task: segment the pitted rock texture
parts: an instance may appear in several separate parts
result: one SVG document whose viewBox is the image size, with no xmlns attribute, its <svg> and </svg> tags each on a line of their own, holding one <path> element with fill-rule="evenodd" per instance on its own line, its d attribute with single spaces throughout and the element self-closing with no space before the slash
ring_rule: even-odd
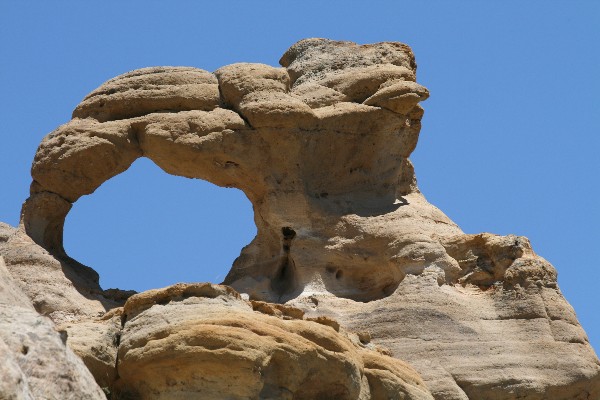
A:
<svg viewBox="0 0 600 400">
<path fill-rule="evenodd" d="M 118 374 L 121 384 L 143 391 L 139 382 L 158 372 L 142 368 L 146 359 L 168 363 L 168 356 L 159 360 L 160 346 L 148 353 L 144 338 L 154 334 L 146 323 L 167 315 L 182 325 L 185 338 L 165 328 L 169 337 L 185 340 L 206 334 L 188 327 L 183 309 L 189 300 L 151 306 L 132 317 L 127 312 L 120 345 L 109 345 L 110 329 L 98 328 L 117 316 L 111 310 L 105 320 L 98 319 L 102 312 L 120 305 L 130 293 L 103 291 L 98 284 L 97 274 L 68 257 L 61 242 L 65 217 L 78 198 L 93 193 L 104 181 L 126 170 L 137 157 L 148 157 L 168 173 L 242 189 L 253 205 L 258 236 L 242 251 L 224 282 L 253 299 L 256 308 L 284 314 L 284 309 L 261 302 L 286 303 L 302 308 L 310 318 L 360 332 L 362 337 L 389 348 L 395 357 L 409 361 L 424 379 L 435 399 L 595 399 L 600 397 L 600 364 L 572 310 L 556 286 L 556 270 L 534 253 L 525 237 L 466 234 L 420 193 L 409 157 L 417 144 L 424 109 L 418 103 L 429 96 L 427 89 L 416 83 L 416 63 L 410 47 L 399 43 L 364 45 L 311 38 L 296 43 L 281 57 L 282 68 L 246 63 L 225 66 L 213 73 L 189 67 L 146 68 L 116 77 L 92 92 L 74 111 L 72 120 L 45 137 L 38 149 L 32 167 L 31 194 L 23 206 L 20 230 L 0 244 L 9 270 L 37 308 L 73 333 L 70 342 L 92 369 L 110 367 L 112 358 L 103 356 L 118 347 Z M 395 384 L 393 378 L 375 384 L 367 371 L 363 374 L 372 393 L 383 393 Z M 101 338 L 101 350 L 93 357 L 75 336 Z M 278 320 L 270 325 L 295 333 L 305 321 Z M 264 336 L 262 357 L 280 350 Z M 121 367 L 149 375 L 143 378 L 121 374 Z M 191 390 L 201 390 L 201 383 L 187 377 Z M 328 359 L 335 370 L 342 354 Z M 233 300 L 230 312 L 246 307 Z M 345 392 L 359 387 L 346 380 Z M 225 321 L 219 329 L 234 334 Z M 364 371 L 375 369 L 363 358 Z M 184 359 L 187 349 L 172 355 Z M 176 380 L 170 387 L 183 388 Z M 253 331 L 251 322 L 242 329 Z"/>
<path fill-rule="evenodd" d="M 366 348 L 356 337 L 353 341 L 347 333 L 336 331 L 331 325 L 302 319 L 303 313 L 297 309 L 262 303 L 255 312 L 251 303 L 243 300 L 230 287 L 207 284 L 180 284 L 166 288 L 145 292 L 131 297 L 125 304 L 123 314 L 124 326 L 121 334 L 117 366 L 119 378 L 114 387 L 116 392 L 142 399 L 176 399 L 180 398 L 235 399 L 433 399 L 419 375 L 411 367 L 400 361 Z"/>
<path fill-rule="evenodd" d="M 59 258 L 52 255 L 46 250 L 38 245 L 21 230 L 0 222 L 0 255 L 4 258 L 7 269 L 18 286 L 27 296 L 38 313 L 50 317 L 54 322 L 76 319 L 82 316 L 95 316 L 102 315 L 109 309 L 123 304 L 124 300 L 120 298 L 119 294 L 112 291 L 105 292 L 100 289 L 98 274 L 93 270 L 67 257 Z"/>
<path fill-rule="evenodd" d="M 80 357 L 101 388 L 112 388 L 117 378 L 117 372 L 116 368 L 118 347 L 122 328 L 122 307 L 118 307 L 97 318 L 92 317 L 57 321 L 56 325 L 58 330 L 65 333 L 67 339 L 66 342 L 76 355 Z"/>
<path fill-rule="evenodd" d="M 317 295 L 310 299 L 297 298 L 290 303 L 305 310 L 308 316 L 326 315 L 336 319 L 347 329 L 368 332 L 373 341 L 390 349 L 394 357 L 407 361 L 420 372 L 436 399 L 453 400 L 478 399 L 600 399 L 598 379 L 599 363 L 574 312 L 555 285 L 556 272 L 549 263 L 534 254 L 527 240 L 523 237 L 482 234 L 444 238 L 444 244 L 461 265 L 463 275 L 455 285 L 440 284 L 434 274 L 408 275 L 391 296 L 364 304 L 329 296 Z"/>
<path fill-rule="evenodd" d="M 254 241 L 244 249 L 225 282 L 262 300 L 285 301 L 306 292 L 321 291 L 359 300 L 370 300 L 387 296 L 414 266 L 411 257 L 398 257 L 399 248 L 410 242 L 424 242 L 444 281 L 453 282 L 459 269 L 433 235 L 456 234 L 461 232 L 445 215 L 428 203 L 417 190 L 409 156 L 416 146 L 423 111 L 418 102 L 428 97 L 427 89 L 415 83 L 416 63 L 408 46 L 392 42 L 361 46 L 347 42 L 309 39 L 292 46 L 282 58 L 283 68 L 244 63 L 222 67 L 214 74 L 191 68 L 152 68 L 135 71 L 111 80 L 89 95 L 75 111 L 73 120 L 46 137 L 37 151 L 32 168 L 31 195 L 23 209 L 22 225 L 29 236 L 57 257 L 65 258 L 62 242 L 62 226 L 73 201 L 92 192 L 103 182 L 128 168 L 135 159 L 145 155 L 168 173 L 207 180 L 221 186 L 232 186 L 242 189 L 254 206 L 258 233 Z"/>
</svg>

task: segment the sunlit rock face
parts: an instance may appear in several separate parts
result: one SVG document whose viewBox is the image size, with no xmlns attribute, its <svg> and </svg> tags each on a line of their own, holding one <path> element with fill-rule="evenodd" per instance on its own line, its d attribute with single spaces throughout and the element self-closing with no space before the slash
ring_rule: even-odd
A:
<svg viewBox="0 0 600 400">
<path fill-rule="evenodd" d="M 118 369 L 120 377 L 115 386 L 116 391 L 143 399 L 177 399 L 181 398 L 224 399 L 337 399 L 344 400 L 401 398 L 419 400 L 433 400 L 432 396 L 418 374 L 402 361 L 381 354 L 381 350 L 371 344 L 361 342 L 358 336 L 344 332 L 334 320 L 323 317 L 305 319 L 302 311 L 292 307 L 245 300 L 228 286 L 204 284 L 180 284 L 135 295 L 128 299 L 123 310 L 123 326 L 118 353 Z"/>
<path fill-rule="evenodd" d="M 69 335 L 68 343 L 81 356 L 100 383 L 149 398 L 177 387 L 178 393 L 199 393 L 206 389 L 190 375 L 172 385 L 159 379 L 161 371 L 143 369 L 155 361 L 184 358 L 187 351 L 156 343 L 146 346 L 142 340 L 166 333 L 178 339 L 176 326 L 182 326 L 190 343 L 206 334 L 191 328 L 195 320 L 184 313 L 186 303 L 201 313 L 217 306 L 212 301 L 170 299 L 132 317 L 118 308 L 131 293 L 101 290 L 96 273 L 67 256 L 62 245 L 63 222 L 73 203 L 128 167 L 139 157 L 149 158 L 168 173 L 241 189 L 253 204 L 258 235 L 241 253 L 224 282 L 251 300 L 293 305 L 312 318 L 335 318 L 344 329 L 359 332 L 375 346 L 385 346 L 393 357 L 411 363 L 436 399 L 592 399 L 600 397 L 600 364 L 573 312 L 557 288 L 555 268 L 534 253 L 526 237 L 466 234 L 419 192 L 409 157 L 417 144 L 423 110 L 419 103 L 429 96 L 427 89 L 416 83 L 416 62 L 408 45 L 390 42 L 366 45 L 309 38 L 296 43 L 280 58 L 282 67 L 245 63 L 224 66 L 213 73 L 190 67 L 145 68 L 116 77 L 89 94 L 74 110 L 73 119 L 43 139 L 33 161 L 31 195 L 24 204 L 20 229 L 7 228 L 0 249 L 9 271 L 40 313 L 50 316 Z M 350 382 L 340 378 L 339 394 L 353 398 L 383 398 L 399 388 L 403 375 L 386 359 L 386 380 L 369 379 L 367 361 L 355 357 Z M 229 299 L 237 306 L 221 310 L 250 319 L 249 302 Z M 260 362 L 279 352 L 277 345 L 268 342 Z M 265 322 L 296 335 L 296 324 Z M 162 315 L 169 316 L 158 334 L 149 326 Z M 267 390 L 247 398 L 281 398 Z M 273 384 L 264 377 L 251 382 L 258 388 Z M 314 371 L 337 368 L 333 358 Z M 294 394 L 299 382 L 280 383 Z M 420 398 L 421 393 L 408 391 L 404 398 Z M 218 323 L 220 330 L 231 332 L 229 323 Z M 250 351 L 247 344 L 237 344 L 242 351 Z M 147 381 L 158 386 L 146 392 Z M 409 378 L 407 386 L 422 387 Z M 288 360 L 288 371 L 298 367 Z M 226 393 L 217 385 L 217 397 Z"/>
<path fill-rule="evenodd" d="M 416 65 L 410 48 L 400 43 L 383 43 L 365 46 L 313 38 L 293 45 L 282 57 L 283 69 L 260 64 L 239 63 L 220 68 L 214 74 L 194 68 L 151 68 L 134 71 L 111 80 L 86 97 L 73 113 L 74 119 L 45 138 L 37 152 L 32 169 L 32 194 L 24 209 L 23 222 L 28 234 L 52 253 L 62 255 L 62 224 L 72 202 L 91 192 L 109 178 L 127 169 L 137 157 L 148 157 L 168 173 L 199 179 L 243 190 L 254 206 L 258 235 L 244 250 L 224 282 L 259 299 L 279 302 L 317 291 L 362 301 L 386 297 L 407 274 L 426 265 L 410 255 L 398 256 L 408 242 L 422 243 L 442 280 L 451 282 L 461 270 L 438 242 L 430 237 L 434 234 L 460 234 L 458 227 L 419 195 L 408 157 L 416 146 L 423 109 L 417 104 L 428 97 L 428 91 L 415 82 Z"/>
<path fill-rule="evenodd" d="M 102 400 L 106 397 L 94 381 L 94 378 L 84 364 L 65 343 L 65 336 L 57 332 L 52 321 L 36 312 L 31 301 L 23 292 L 6 268 L 4 257 L 0 254 L 0 399 L 13 400 L 57 399 L 79 399 Z M 0 222 L 0 246 L 11 228 Z M 2 246 L 1 251 L 6 249 Z"/>
</svg>

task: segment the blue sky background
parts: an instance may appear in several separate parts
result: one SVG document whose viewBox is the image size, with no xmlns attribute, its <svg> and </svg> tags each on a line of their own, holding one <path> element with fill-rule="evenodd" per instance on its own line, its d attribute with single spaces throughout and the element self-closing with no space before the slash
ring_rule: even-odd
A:
<svg viewBox="0 0 600 400">
<path fill-rule="evenodd" d="M 259 62 L 275 65 L 291 43 L 310 36 L 359 42 L 402 41 L 413 47 L 419 65 L 418 81 L 430 89 L 432 97 L 423 104 L 426 110 L 419 145 L 412 157 L 423 194 L 469 233 L 488 232 L 528 236 L 537 252 L 557 267 L 561 290 L 574 307 L 596 350 L 600 349 L 599 290 L 600 215 L 598 201 L 600 194 L 600 2 L 596 1 L 427 1 L 345 1 L 296 1 L 229 2 L 157 1 L 49 2 L 3 1 L 0 7 L 0 221 L 17 225 L 21 204 L 28 194 L 30 162 L 42 137 L 69 119 L 74 106 L 89 92 L 111 77 L 138 68 L 157 65 L 195 66 L 211 71 L 233 62 Z M 65 245 L 70 255 L 100 272 L 102 286 L 144 290 L 183 281 L 221 281 L 241 249 L 255 234 L 250 203 L 239 190 L 219 188 L 209 183 L 167 175 L 147 160 L 138 160 L 128 171 L 107 182 L 92 195 L 78 200 L 66 223 Z"/>
</svg>

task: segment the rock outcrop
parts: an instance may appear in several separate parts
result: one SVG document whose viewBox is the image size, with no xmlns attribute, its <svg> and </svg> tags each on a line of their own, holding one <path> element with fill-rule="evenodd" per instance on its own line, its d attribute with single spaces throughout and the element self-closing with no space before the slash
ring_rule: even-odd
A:
<svg viewBox="0 0 600 400">
<path fill-rule="evenodd" d="M 247 63 L 225 66 L 213 73 L 194 68 L 170 67 L 140 69 L 112 79 L 87 96 L 73 113 L 73 119 L 45 137 L 33 159 L 31 193 L 24 205 L 19 230 L 3 227 L 6 239 L 0 245 L 8 270 L 40 314 L 50 316 L 68 335 L 68 344 L 81 356 L 102 386 L 144 398 L 183 398 L 201 393 L 208 398 L 425 398 L 431 393 L 435 399 L 600 399 L 600 364 L 572 310 L 557 288 L 555 268 L 534 253 L 526 237 L 466 234 L 420 193 L 409 157 L 417 144 L 423 110 L 418 103 L 428 98 L 428 90 L 416 82 L 416 63 L 410 47 L 399 43 L 364 45 L 311 38 L 295 44 L 281 57 L 282 68 Z M 252 301 L 241 300 L 232 289 L 207 285 L 183 285 L 134 295 L 120 308 L 131 293 L 101 290 L 96 273 L 67 256 L 62 245 L 63 222 L 73 203 L 128 167 L 139 157 L 148 157 L 168 173 L 242 189 L 254 206 L 257 237 L 242 251 L 224 282 Z M 361 341 L 388 348 L 393 358 L 363 348 Z M 224 381 L 225 374 L 239 381 L 237 386 Z M 422 378 L 400 360 L 409 362 Z"/>
<path fill-rule="evenodd" d="M 132 296 L 125 304 L 123 314 L 124 325 L 120 341 L 117 364 L 119 377 L 114 389 L 142 399 L 202 398 L 207 399 L 388 399 L 433 399 L 419 375 L 410 367 L 400 361 L 366 348 L 355 335 L 354 341 L 332 321 L 326 318 L 305 320 L 301 311 L 290 307 L 245 301 L 233 290 L 227 287 L 208 284 L 180 284 L 163 289 L 153 290 Z"/>
<path fill-rule="evenodd" d="M 0 398 L 4 400 L 65 399 L 105 399 L 104 395 L 83 363 L 64 343 L 64 338 L 55 328 L 50 319 L 37 313 L 28 298 L 13 280 L 5 266 L 4 258 L 0 256 Z M 0 235 L 0 242 L 4 239 Z"/>
</svg>

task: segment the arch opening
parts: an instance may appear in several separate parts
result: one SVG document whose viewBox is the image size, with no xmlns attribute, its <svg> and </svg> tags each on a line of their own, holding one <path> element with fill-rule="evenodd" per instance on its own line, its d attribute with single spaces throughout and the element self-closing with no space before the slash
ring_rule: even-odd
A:
<svg viewBox="0 0 600 400">
<path fill-rule="evenodd" d="M 241 249 L 256 236 L 256 228 L 251 204 L 241 190 L 228 188 L 222 188 L 203 180 L 185 178 L 167 174 L 147 158 L 139 158 L 124 172 L 103 183 L 93 194 L 80 198 L 74 205 L 65 222 L 64 233 L 64 248 L 69 256 L 99 272 L 101 288 L 115 288 L 140 291 L 167 286 L 179 282 L 204 282 L 221 283 L 231 268 Z"/>
</svg>

